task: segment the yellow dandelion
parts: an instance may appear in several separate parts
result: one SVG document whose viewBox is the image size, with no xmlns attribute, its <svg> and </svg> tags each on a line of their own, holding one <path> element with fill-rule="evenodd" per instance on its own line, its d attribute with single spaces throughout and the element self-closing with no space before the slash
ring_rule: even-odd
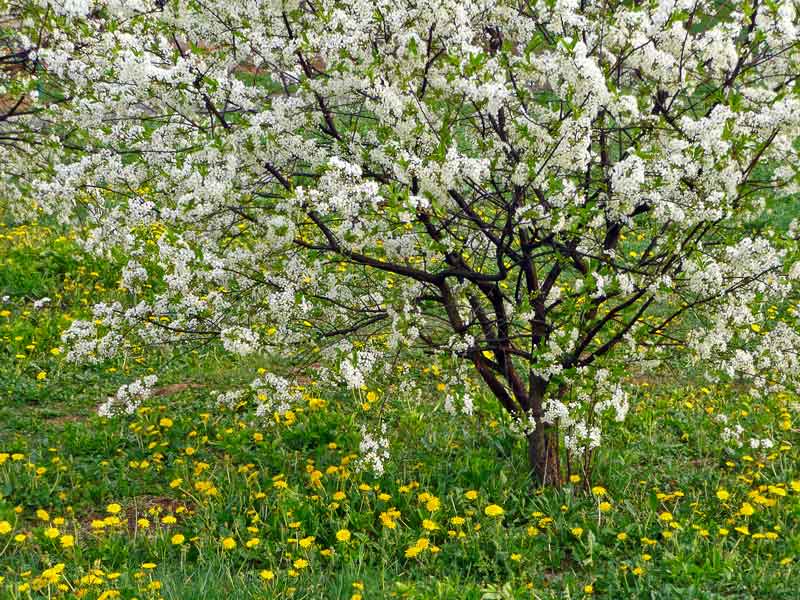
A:
<svg viewBox="0 0 800 600">
<path fill-rule="evenodd" d="M 231 537 L 227 537 L 222 540 L 222 547 L 226 550 L 231 550 L 237 547 L 237 542 Z"/>
<path fill-rule="evenodd" d="M 435 497 L 431 497 L 425 504 L 427 511 L 434 512 L 439 510 L 441 506 L 441 503 L 439 499 Z"/>
<path fill-rule="evenodd" d="M 340 529 L 336 534 L 336 539 L 341 542 L 348 542 L 351 538 L 351 532 L 346 529 Z"/>
<path fill-rule="evenodd" d="M 487 516 L 492 517 L 498 517 L 504 515 L 504 509 L 496 504 L 490 504 L 485 508 L 484 512 Z"/>
</svg>

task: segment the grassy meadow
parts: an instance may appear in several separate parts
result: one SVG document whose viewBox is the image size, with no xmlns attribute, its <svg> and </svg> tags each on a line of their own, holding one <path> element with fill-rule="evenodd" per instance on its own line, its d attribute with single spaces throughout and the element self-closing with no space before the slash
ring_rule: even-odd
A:
<svg viewBox="0 0 800 600">
<path fill-rule="evenodd" d="M 355 468 L 359 441 L 357 421 L 338 407 L 358 403 L 368 418 L 394 389 L 364 390 L 362 394 L 320 395 L 309 377 L 304 406 L 272 421 L 256 418 L 251 405 L 217 406 L 213 392 L 247 382 L 269 364 L 234 359 L 213 345 L 180 352 L 148 347 L 129 359 L 80 367 L 65 362 L 58 334 L 74 318 L 89 315 L 91 304 L 118 293 L 114 268 L 84 255 L 69 235 L 41 224 L 0 226 L 0 297 L 0 403 L 0 598 L 172 599 L 241 598 L 345 599 L 680 598 L 797 598 L 800 594 L 800 460 L 796 397 L 752 398 L 746 391 L 692 380 L 683 369 L 633 379 L 637 392 L 627 423 L 607 433 L 590 480 L 575 474 L 562 490 L 536 490 L 528 480 L 522 443 L 509 434 L 507 421 L 488 399 L 478 401 L 474 417 L 450 417 L 437 401 L 400 403 L 389 431 L 392 457 L 381 479 Z M 134 416 L 111 419 L 96 417 L 95 407 L 123 383 L 150 373 L 159 373 L 159 390 Z M 722 429 L 739 424 L 752 436 L 776 440 L 772 448 L 739 447 L 723 440 Z M 416 375 L 437 391 L 437 369 L 421 368 Z"/>
</svg>

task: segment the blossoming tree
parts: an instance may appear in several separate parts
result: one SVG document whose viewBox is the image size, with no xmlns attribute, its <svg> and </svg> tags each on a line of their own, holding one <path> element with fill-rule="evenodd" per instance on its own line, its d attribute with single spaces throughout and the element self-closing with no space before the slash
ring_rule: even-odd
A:
<svg viewBox="0 0 800 600">
<path fill-rule="evenodd" d="M 7 179 L 22 176 L 22 171 L 17 169 L 24 163 L 24 156 L 29 155 L 35 145 L 37 128 L 32 128 L 32 116 L 40 112 L 42 108 L 33 104 L 38 95 L 38 85 L 45 75 L 41 70 L 36 55 L 37 43 L 31 41 L 29 37 L 20 33 L 21 23 L 18 15 L 0 1 L 0 162 L 3 166 L 0 187 L 5 202 L 16 201 L 19 190 L 15 185 L 5 185 Z M 29 35 L 34 29 L 29 22 L 26 28 Z"/>
<path fill-rule="evenodd" d="M 90 226 L 84 245 L 93 252 L 126 256 L 120 279 L 127 301 L 95 306 L 94 320 L 75 322 L 63 336 L 71 358 L 99 361 L 136 343 L 164 345 L 218 337 L 227 350 L 316 362 L 321 380 L 361 389 L 373 378 L 394 376 L 415 352 L 432 352 L 445 367 L 446 406 L 471 411 L 470 370 L 527 435 L 531 472 L 543 485 L 560 483 L 566 456 L 588 459 L 600 442 L 604 419 L 623 420 L 629 405 L 624 380 L 629 368 L 684 352 L 716 377 L 743 378 L 758 392 L 790 387 L 800 374 L 800 336 L 785 315 L 798 290 L 797 221 L 764 225 L 765 211 L 797 212 L 800 53 L 797 2 L 694 0 L 435 0 L 408 3 L 391 0 L 49 0 L 18 6 L 23 35 L 48 76 L 59 82 L 61 103 L 45 104 L 38 140 L 41 171 L 5 182 L 34 199 L 39 210 Z M 285 410 L 298 398 L 288 370 L 258 377 L 247 392 L 257 399 L 260 414 Z M 134 408 L 153 380 L 129 385 L 103 409 Z M 379 470 L 384 454 L 383 437 L 366 432 L 362 451 Z M 413 377 L 402 376 L 401 394 L 412 394 Z"/>
</svg>

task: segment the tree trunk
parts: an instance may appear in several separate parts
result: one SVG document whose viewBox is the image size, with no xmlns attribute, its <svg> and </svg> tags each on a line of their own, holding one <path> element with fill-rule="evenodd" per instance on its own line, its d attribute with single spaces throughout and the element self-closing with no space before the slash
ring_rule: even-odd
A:
<svg viewBox="0 0 800 600">
<path fill-rule="evenodd" d="M 529 464 L 534 481 L 543 486 L 560 487 L 562 483 L 559 453 L 559 441 L 557 428 L 538 421 L 534 431 L 527 435 Z"/>
</svg>

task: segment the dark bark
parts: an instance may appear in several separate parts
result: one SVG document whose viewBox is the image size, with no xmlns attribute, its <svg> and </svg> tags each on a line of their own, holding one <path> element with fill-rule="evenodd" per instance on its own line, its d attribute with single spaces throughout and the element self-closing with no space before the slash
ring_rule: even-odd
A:
<svg viewBox="0 0 800 600">
<path fill-rule="evenodd" d="M 543 486 L 560 487 L 562 483 L 559 452 L 559 440 L 557 427 L 553 425 L 548 425 L 539 420 L 534 431 L 527 436 L 529 465 L 533 479 L 538 484 Z"/>
</svg>

